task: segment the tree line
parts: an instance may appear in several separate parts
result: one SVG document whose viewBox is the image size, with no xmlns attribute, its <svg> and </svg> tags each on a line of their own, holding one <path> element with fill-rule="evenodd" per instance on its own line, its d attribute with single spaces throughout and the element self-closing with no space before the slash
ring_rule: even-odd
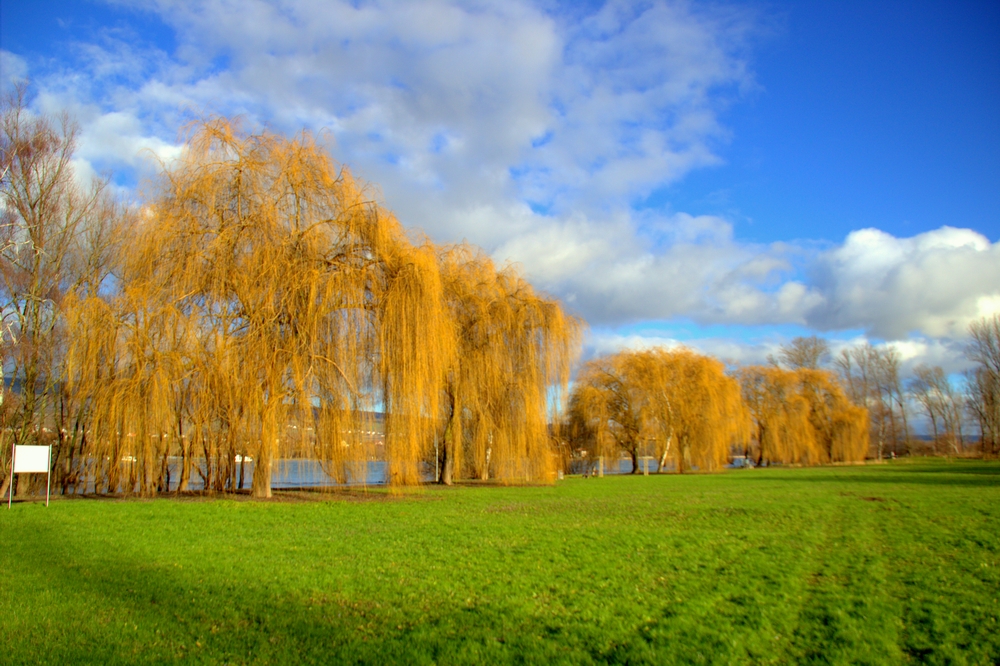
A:
<svg viewBox="0 0 1000 666">
<path fill-rule="evenodd" d="M 578 374 L 569 403 L 564 451 L 593 465 L 599 460 L 613 461 L 624 455 L 631 459 L 633 474 L 640 470 L 639 458 L 652 459 L 655 472 L 668 464 L 677 471 L 718 469 L 738 454 L 751 464 L 820 464 L 901 455 L 917 451 L 948 455 L 965 452 L 970 420 L 978 431 L 980 454 L 991 457 L 1000 453 L 1000 410 L 1000 314 L 972 322 L 966 354 L 977 366 L 966 374 L 966 392 L 957 391 L 940 366 L 917 365 L 908 381 L 902 377 L 900 353 L 891 346 L 877 347 L 867 343 L 843 349 L 832 359 L 827 341 L 815 336 L 795 338 L 765 365 L 725 367 L 721 361 L 683 349 L 626 350 L 588 361 Z M 928 422 L 929 441 L 914 436 L 914 409 Z"/>
<path fill-rule="evenodd" d="M 514 266 L 499 266 L 471 244 L 438 245 L 401 225 L 364 184 L 335 162 L 308 131 L 293 137 L 247 129 L 237 121 L 215 117 L 189 126 L 183 155 L 146 185 L 143 200 L 128 203 L 115 196 L 107 180 L 81 186 L 71 166 L 78 130 L 70 118 L 32 114 L 22 86 L 4 97 L 0 125 L 0 305 L 4 382 L 0 405 L 2 493 L 9 479 L 11 444 L 52 443 L 55 487 L 63 492 L 154 493 L 200 485 L 219 492 L 247 487 L 257 497 L 270 497 L 273 464 L 289 455 L 316 459 L 334 480 L 359 477 L 376 451 L 370 435 L 378 426 L 388 483 L 397 487 L 419 483 L 429 462 L 443 484 L 466 478 L 519 482 L 553 479 L 560 451 L 633 458 L 655 452 L 658 470 L 669 461 L 678 470 L 719 468 L 737 450 L 756 461 L 811 463 L 859 459 L 901 449 L 909 437 L 906 395 L 917 396 L 944 447 L 961 448 L 963 413 L 978 417 L 984 452 L 997 454 L 998 326 L 996 317 L 973 326 L 970 356 L 978 365 L 965 396 L 956 393 L 938 368 L 921 369 L 908 390 L 900 383 L 898 354 L 868 345 L 842 353 L 834 373 L 818 367 L 827 350 L 818 338 L 797 338 L 772 365 L 727 370 L 720 361 L 683 349 L 624 352 L 584 363 L 569 394 L 570 377 L 580 352 L 584 321 L 566 313 L 558 301 L 535 290 Z"/>
<path fill-rule="evenodd" d="M 727 371 L 721 361 L 683 349 L 659 349 L 626 351 L 587 362 L 578 378 L 570 402 L 569 429 L 574 447 L 583 447 L 589 457 L 615 459 L 620 451 L 631 457 L 633 474 L 639 471 L 639 452 L 654 459 L 657 472 L 669 461 L 678 473 L 692 468 L 711 471 L 724 467 L 736 451 L 757 464 L 815 464 L 864 460 L 869 448 L 868 410 L 850 400 L 832 373 L 812 367 L 746 366 Z"/>
</svg>

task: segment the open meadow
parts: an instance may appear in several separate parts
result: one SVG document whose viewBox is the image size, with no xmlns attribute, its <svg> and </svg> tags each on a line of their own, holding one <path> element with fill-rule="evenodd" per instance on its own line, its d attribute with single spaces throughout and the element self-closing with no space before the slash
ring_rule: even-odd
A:
<svg viewBox="0 0 1000 666">
<path fill-rule="evenodd" d="M 12 663 L 538 663 L 869 663 L 993 664 L 1000 660 L 1000 463 L 918 460 L 883 465 L 735 470 L 720 474 L 568 478 L 554 486 L 508 487 L 473 485 L 425 488 L 392 497 L 383 489 L 336 494 L 278 492 L 273 500 L 195 497 L 137 500 L 60 498 L 51 503 L 19 503 L 0 512 L 0 659 Z"/>
</svg>

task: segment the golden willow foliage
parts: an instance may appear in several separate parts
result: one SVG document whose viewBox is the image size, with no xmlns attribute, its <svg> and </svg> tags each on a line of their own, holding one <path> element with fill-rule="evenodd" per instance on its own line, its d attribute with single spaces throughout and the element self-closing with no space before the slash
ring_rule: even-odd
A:
<svg viewBox="0 0 1000 666">
<path fill-rule="evenodd" d="M 444 249 L 412 242 L 392 215 L 371 201 L 346 170 L 338 168 L 307 132 L 291 140 L 268 132 L 251 134 L 221 118 L 194 126 L 184 159 L 162 175 L 158 190 L 121 257 L 116 288 L 109 293 L 81 292 L 68 298 L 67 388 L 82 444 L 102 491 L 152 493 L 169 485 L 167 456 L 182 456 L 178 489 L 185 490 L 196 472 L 216 491 L 243 487 L 246 457 L 253 458 L 252 494 L 267 498 L 274 461 L 293 454 L 318 459 L 334 479 L 362 476 L 374 449 L 361 433 L 375 429 L 371 415 L 383 411 L 387 479 L 392 486 L 415 485 L 438 436 L 445 430 L 446 480 L 465 475 L 505 480 L 546 478 L 551 471 L 546 403 L 551 384 L 565 384 L 578 347 L 580 322 L 565 315 L 558 303 L 540 296 L 512 269 L 497 270 L 490 261 L 466 246 Z"/>
<path fill-rule="evenodd" d="M 204 456 L 207 485 L 218 488 L 232 487 L 236 456 L 252 456 L 255 464 L 252 486 L 254 496 L 269 497 L 272 463 L 293 444 L 311 446 L 335 474 L 366 456 L 358 433 L 370 427 L 364 414 L 379 404 L 388 412 L 385 429 L 389 479 L 396 486 L 419 482 L 418 464 L 434 434 L 440 384 L 449 351 L 449 331 L 435 252 L 409 243 L 397 221 L 371 201 L 345 170 L 339 170 L 308 133 L 291 140 L 270 133 L 247 134 L 223 119 L 195 127 L 183 162 L 165 174 L 160 192 L 123 263 L 120 290 L 111 300 L 93 296 L 75 302 L 70 310 L 71 341 L 68 378 L 73 392 L 90 406 L 91 455 L 97 460 L 135 459 L 140 477 L 121 484 L 112 471 L 104 475 L 110 491 L 137 482 L 142 492 L 155 491 L 153 470 L 171 438 L 180 442 L 185 463 L 180 485 L 186 488 L 193 456 Z"/>
<path fill-rule="evenodd" d="M 548 430 L 549 412 L 547 405 L 551 386 L 565 392 L 572 364 L 578 354 L 582 322 L 565 314 L 558 303 L 539 294 L 510 265 L 498 271 L 490 259 L 466 244 L 443 249 L 440 254 L 440 264 L 455 345 L 444 384 L 445 433 L 442 444 L 442 482 L 447 483 L 466 475 L 481 479 L 495 478 L 503 482 L 552 478 L 555 470 Z"/>
<path fill-rule="evenodd" d="M 739 369 L 738 376 L 744 401 L 753 421 L 753 446 L 758 464 L 764 462 L 794 463 L 807 465 L 831 462 L 863 461 L 869 447 L 867 410 L 852 403 L 832 374 L 822 370 L 807 368 L 788 370 L 777 367 L 750 366 Z"/>
<path fill-rule="evenodd" d="M 721 362 L 685 349 L 653 349 L 645 351 L 626 351 L 587 362 L 578 376 L 570 402 L 571 434 L 578 443 L 589 442 L 595 456 L 615 459 L 622 450 L 632 457 L 634 474 L 639 468 L 638 459 L 642 449 L 655 451 L 661 465 L 671 457 L 679 473 L 695 467 L 701 470 L 714 470 L 726 465 L 731 447 L 743 444 L 749 436 L 748 422 L 737 383 L 727 375 Z"/>
</svg>

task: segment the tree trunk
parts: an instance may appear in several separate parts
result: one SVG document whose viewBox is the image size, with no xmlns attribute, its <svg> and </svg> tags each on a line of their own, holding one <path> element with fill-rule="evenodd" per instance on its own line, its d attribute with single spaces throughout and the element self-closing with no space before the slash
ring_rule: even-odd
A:
<svg viewBox="0 0 1000 666">
<path fill-rule="evenodd" d="M 266 446 L 262 446 L 257 456 L 254 461 L 255 464 L 251 484 L 251 493 L 254 498 L 267 499 L 272 497 L 271 481 L 272 463 L 272 458 L 271 453 Z"/>
<path fill-rule="evenodd" d="M 181 468 L 179 481 L 177 489 L 177 493 L 186 492 L 189 490 L 189 485 L 191 476 L 192 466 L 191 452 L 192 446 L 190 439 L 185 437 L 183 422 L 183 418 L 180 410 L 177 411 L 177 436 L 181 458 Z M 194 432 L 198 432 L 197 427 Z"/>
<path fill-rule="evenodd" d="M 666 462 L 669 455 L 672 442 L 672 430 L 671 434 L 667 437 L 665 447 L 662 455 L 658 462 L 657 473 L 660 473 L 662 469 Z"/>
<path fill-rule="evenodd" d="M 9 489 L 11 477 L 10 476 L 10 472 L 9 467 L 4 470 L 0 470 L 5 472 L 2 479 L 0 479 L 0 498 L 5 497 Z"/>
<path fill-rule="evenodd" d="M 459 414 L 458 399 L 449 392 L 451 414 L 442 444 L 442 468 L 439 483 L 451 486 L 454 481 L 456 456 L 462 441 L 462 429 Z"/>
</svg>

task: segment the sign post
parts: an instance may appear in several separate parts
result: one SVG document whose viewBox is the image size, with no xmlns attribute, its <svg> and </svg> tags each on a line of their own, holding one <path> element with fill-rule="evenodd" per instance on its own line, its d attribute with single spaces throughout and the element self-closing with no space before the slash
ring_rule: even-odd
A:
<svg viewBox="0 0 1000 666">
<path fill-rule="evenodd" d="M 14 475 L 28 473 L 43 473 L 47 475 L 46 506 L 49 506 L 51 472 L 50 468 L 51 452 L 51 446 L 31 445 L 16 445 L 12 446 L 11 478 L 9 486 L 8 509 L 11 507 L 14 484 Z"/>
</svg>

